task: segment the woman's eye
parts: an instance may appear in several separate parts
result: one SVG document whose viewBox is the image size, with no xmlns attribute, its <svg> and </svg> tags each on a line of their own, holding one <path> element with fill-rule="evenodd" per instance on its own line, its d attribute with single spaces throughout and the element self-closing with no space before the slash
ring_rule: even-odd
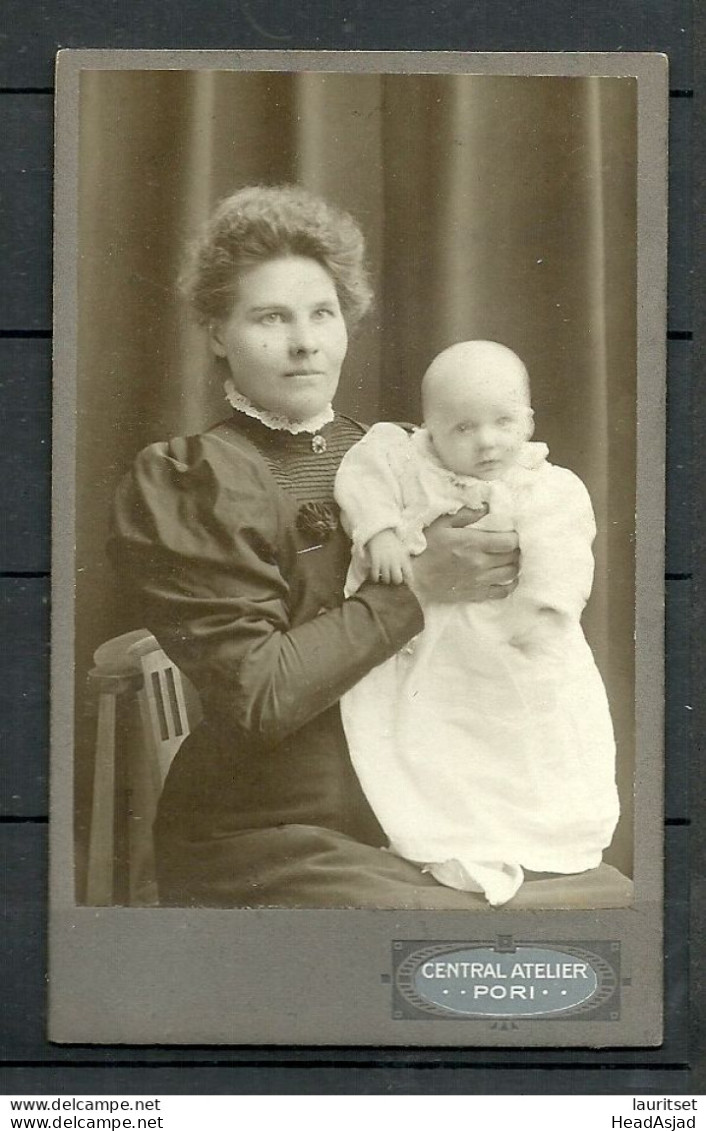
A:
<svg viewBox="0 0 706 1131">
<path fill-rule="evenodd" d="M 283 320 L 283 315 L 277 311 L 264 313 L 260 318 L 260 323 L 266 325 L 270 325 L 278 323 Z"/>
<path fill-rule="evenodd" d="M 323 320 L 329 317 L 333 317 L 335 312 L 332 307 L 323 307 L 315 309 L 313 316 L 317 319 Z"/>
</svg>

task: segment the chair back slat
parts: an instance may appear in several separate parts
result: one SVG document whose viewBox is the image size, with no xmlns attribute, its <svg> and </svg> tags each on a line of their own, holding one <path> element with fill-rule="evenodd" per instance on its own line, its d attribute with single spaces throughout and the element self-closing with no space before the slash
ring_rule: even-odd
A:
<svg viewBox="0 0 706 1131">
<path fill-rule="evenodd" d="M 157 903 L 152 828 L 162 787 L 172 761 L 181 743 L 201 717 L 200 703 L 196 692 L 148 631 L 138 630 L 106 642 L 95 651 L 91 681 L 99 687 L 99 724 L 94 783 L 93 816 L 90 835 L 87 902 L 108 904 L 115 889 L 116 855 L 114 812 L 126 822 L 127 876 L 127 898 L 131 906 L 151 905 Z M 115 717 L 115 695 L 130 691 L 127 701 L 139 707 L 133 714 L 137 727 L 133 728 L 126 752 L 116 750 Z M 117 795 L 116 758 L 125 757 L 124 790 L 122 801 Z"/>
<path fill-rule="evenodd" d="M 162 784 L 174 757 L 184 737 L 190 732 L 181 674 L 160 647 L 152 651 L 141 653 L 139 657 L 144 679 L 143 687 L 140 693 L 147 701 L 154 754 L 158 763 Z"/>
</svg>

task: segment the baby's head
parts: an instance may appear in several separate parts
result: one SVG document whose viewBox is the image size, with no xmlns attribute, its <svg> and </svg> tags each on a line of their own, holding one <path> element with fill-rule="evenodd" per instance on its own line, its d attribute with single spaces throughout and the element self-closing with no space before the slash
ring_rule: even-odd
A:
<svg viewBox="0 0 706 1131">
<path fill-rule="evenodd" d="M 528 374 L 521 359 L 507 347 L 491 341 L 469 341 L 455 344 L 438 355 L 426 371 L 422 384 L 424 422 L 438 457 L 450 471 L 487 480 L 499 479 L 514 462 L 520 447 L 532 434 L 533 426 Z"/>
</svg>

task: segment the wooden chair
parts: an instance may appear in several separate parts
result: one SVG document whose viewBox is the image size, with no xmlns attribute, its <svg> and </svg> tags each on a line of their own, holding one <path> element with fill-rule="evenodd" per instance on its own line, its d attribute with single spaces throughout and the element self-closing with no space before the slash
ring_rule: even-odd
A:
<svg viewBox="0 0 706 1131">
<path fill-rule="evenodd" d="M 88 851 L 86 902 L 90 905 L 113 905 L 148 906 L 157 904 L 152 830 L 157 804 L 169 766 L 182 741 L 200 718 L 201 712 L 196 691 L 146 630 L 137 630 L 108 641 L 97 648 L 88 681 L 98 695 L 98 709 L 90 833 Z"/>
</svg>

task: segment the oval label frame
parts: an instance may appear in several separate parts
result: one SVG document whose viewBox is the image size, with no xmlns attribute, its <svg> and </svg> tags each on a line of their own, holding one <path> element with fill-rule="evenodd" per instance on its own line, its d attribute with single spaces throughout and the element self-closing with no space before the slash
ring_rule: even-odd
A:
<svg viewBox="0 0 706 1131">
<path fill-rule="evenodd" d="M 582 946 L 552 940 L 513 942 L 504 938 L 498 945 L 488 942 L 415 943 L 411 941 L 393 943 L 395 1003 L 394 1018 L 443 1018 L 450 1020 L 494 1021 L 531 1019 L 596 1018 L 599 1013 L 611 1021 L 619 1017 L 619 943 L 611 941 L 592 942 Z"/>
</svg>

